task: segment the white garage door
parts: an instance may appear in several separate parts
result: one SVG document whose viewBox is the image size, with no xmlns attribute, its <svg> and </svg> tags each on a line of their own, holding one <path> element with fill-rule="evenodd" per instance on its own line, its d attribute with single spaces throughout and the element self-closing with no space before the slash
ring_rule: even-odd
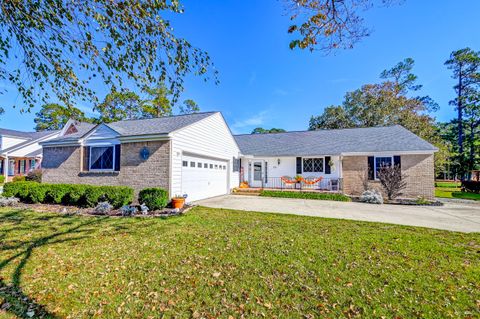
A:
<svg viewBox="0 0 480 319">
<path fill-rule="evenodd" d="M 207 198 L 227 194 L 227 181 L 228 173 L 227 161 L 224 161 L 184 155 L 182 158 L 182 194 L 188 194 L 187 200 L 188 202 Z"/>
</svg>

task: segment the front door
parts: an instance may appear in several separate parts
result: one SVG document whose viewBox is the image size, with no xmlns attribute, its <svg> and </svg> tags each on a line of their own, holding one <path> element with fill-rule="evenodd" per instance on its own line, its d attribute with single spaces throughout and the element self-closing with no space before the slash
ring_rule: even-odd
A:
<svg viewBox="0 0 480 319">
<path fill-rule="evenodd" d="M 254 187 L 263 187 L 263 161 L 254 161 L 252 165 L 252 173 L 253 179 L 251 182 L 251 186 Z"/>
</svg>

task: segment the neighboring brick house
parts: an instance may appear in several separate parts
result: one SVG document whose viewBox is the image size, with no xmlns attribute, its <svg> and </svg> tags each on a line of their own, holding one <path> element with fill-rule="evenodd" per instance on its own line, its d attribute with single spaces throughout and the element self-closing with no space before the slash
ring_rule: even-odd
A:
<svg viewBox="0 0 480 319">
<path fill-rule="evenodd" d="M 0 174 L 4 175 L 6 181 L 10 181 L 16 176 L 22 176 L 26 175 L 32 170 L 41 168 L 42 156 L 42 148 L 39 144 L 40 142 L 55 138 L 60 134 L 60 131 L 27 132 L 7 129 L 0 129 Z"/>
<path fill-rule="evenodd" d="M 247 182 L 250 187 L 287 189 L 300 187 L 293 177 L 298 174 L 304 176 L 303 189 L 338 191 L 348 194 L 361 194 L 365 187 L 381 189 L 376 174 L 381 165 L 400 165 L 407 182 L 403 197 L 417 197 L 434 198 L 434 174 L 433 155 L 437 148 L 400 126 L 334 130 L 326 130 L 233 136 L 220 112 L 208 112 L 151 119 L 122 121 L 88 127 L 77 128 L 74 123 L 68 123 L 59 137 L 43 143 L 43 181 L 53 183 L 78 183 L 104 185 L 125 185 L 133 187 L 137 193 L 145 187 L 162 187 L 169 191 L 170 196 L 187 194 L 190 201 L 226 194 L 243 182 Z"/>
</svg>

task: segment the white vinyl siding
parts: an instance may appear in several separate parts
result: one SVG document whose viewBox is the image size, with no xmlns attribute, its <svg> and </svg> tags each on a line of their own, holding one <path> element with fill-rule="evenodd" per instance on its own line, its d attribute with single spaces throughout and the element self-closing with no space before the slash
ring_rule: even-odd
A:
<svg viewBox="0 0 480 319">
<path fill-rule="evenodd" d="M 214 169 L 215 164 L 211 164 L 209 160 L 217 160 L 224 161 L 227 179 L 227 188 L 224 193 L 228 193 L 233 188 L 239 186 L 239 172 L 232 172 L 233 166 L 233 158 L 239 156 L 239 150 L 235 141 L 229 129 L 220 113 L 216 113 L 195 123 L 171 134 L 172 138 L 171 184 L 171 195 L 180 194 L 182 190 L 182 157 L 185 155 L 190 156 L 203 157 L 206 159 L 203 163 L 207 163 L 208 167 Z M 194 165 L 197 166 L 197 160 Z"/>
</svg>

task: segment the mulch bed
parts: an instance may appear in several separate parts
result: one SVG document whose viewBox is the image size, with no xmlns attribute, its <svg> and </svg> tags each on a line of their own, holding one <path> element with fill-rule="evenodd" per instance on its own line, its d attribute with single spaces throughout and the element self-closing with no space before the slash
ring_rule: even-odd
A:
<svg viewBox="0 0 480 319">
<path fill-rule="evenodd" d="M 390 200 L 384 199 L 384 204 L 389 205 L 398 205 L 417 206 L 443 206 L 444 204 L 438 200 L 425 202 L 419 202 L 415 199 L 397 198 L 398 199 Z M 353 202 L 363 202 L 360 200 L 360 196 L 350 196 Z M 376 204 L 371 204 L 374 205 Z"/>
<path fill-rule="evenodd" d="M 193 205 L 186 205 L 181 209 L 165 208 L 162 210 L 153 211 L 149 211 L 148 214 L 143 214 L 140 210 L 136 215 L 132 216 L 122 216 L 120 209 L 115 209 L 111 210 L 108 214 L 99 214 L 94 211 L 94 208 L 81 208 L 74 206 L 68 206 L 52 204 L 34 204 L 20 203 L 14 207 L 20 208 L 27 209 L 39 212 L 51 212 L 63 214 L 70 214 L 96 216 L 123 217 L 161 217 L 163 218 L 185 214 L 187 211 L 194 207 Z"/>
</svg>

